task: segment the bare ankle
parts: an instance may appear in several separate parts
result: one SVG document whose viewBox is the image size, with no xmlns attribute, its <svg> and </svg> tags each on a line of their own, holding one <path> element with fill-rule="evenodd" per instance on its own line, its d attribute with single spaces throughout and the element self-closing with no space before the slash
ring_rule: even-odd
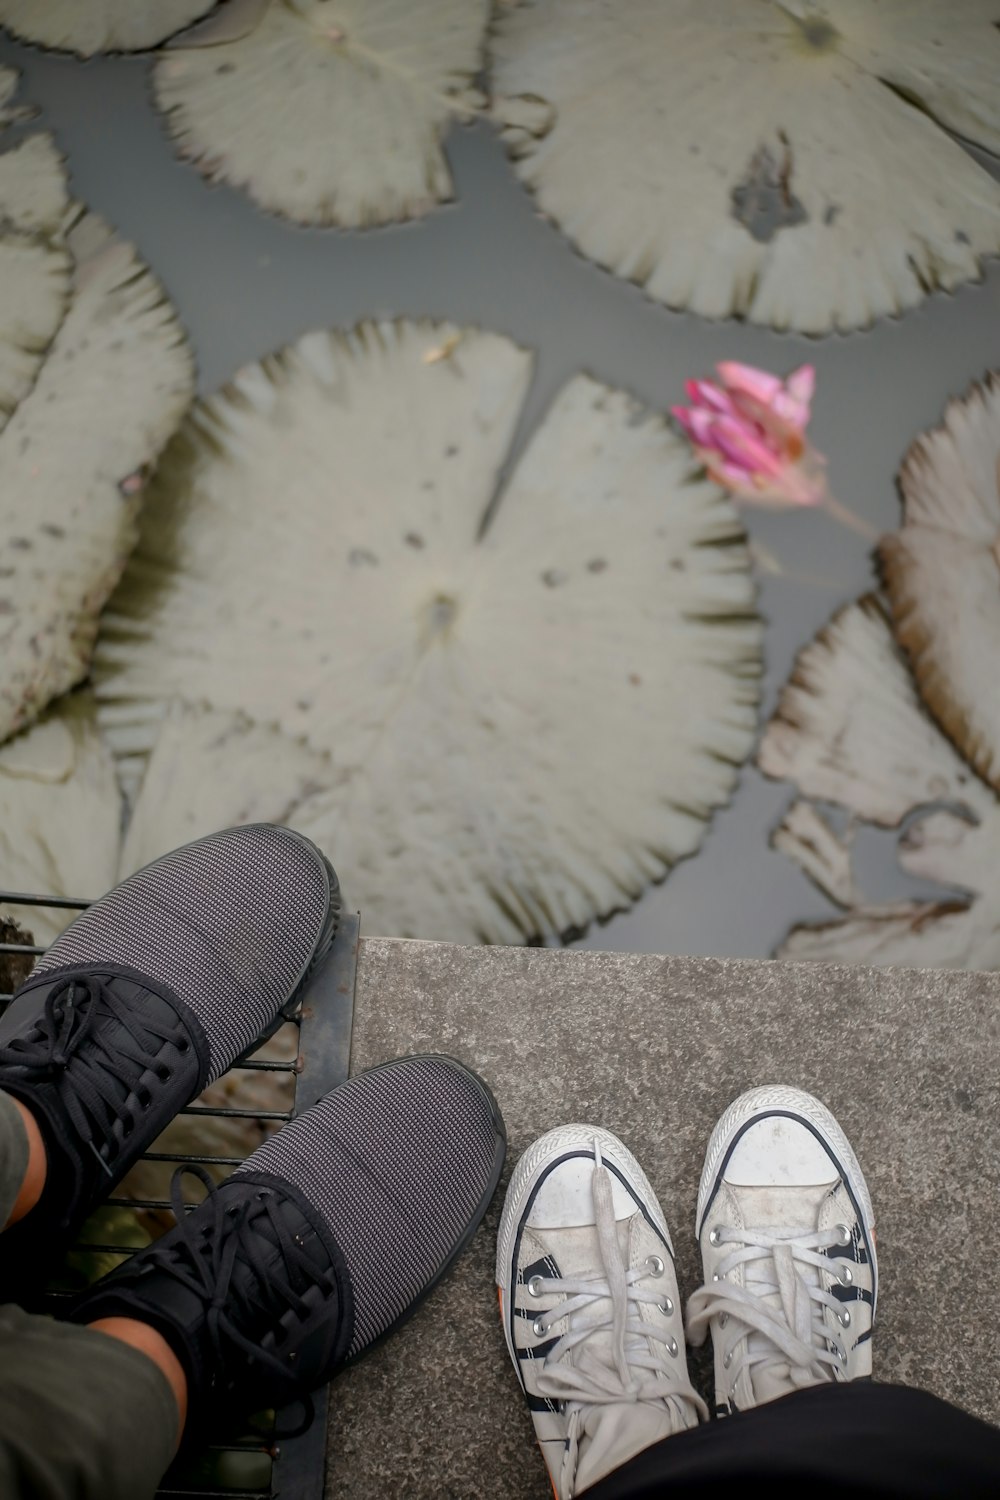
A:
<svg viewBox="0 0 1000 1500">
<path fill-rule="evenodd" d="M 108 1317 L 87 1325 L 93 1330 L 117 1339 L 144 1354 L 157 1366 L 166 1379 L 176 1400 L 179 1415 L 178 1446 L 182 1437 L 187 1413 L 187 1380 L 183 1367 L 166 1339 L 148 1324 L 138 1320 L 121 1317 Z"/>
<path fill-rule="evenodd" d="M 25 1175 L 10 1215 L 4 1228 L 17 1222 L 35 1207 L 41 1197 L 46 1181 L 48 1166 L 46 1149 L 39 1125 L 33 1113 L 17 1099 L 12 1100 L 21 1117 L 28 1140 L 29 1154 Z"/>
</svg>

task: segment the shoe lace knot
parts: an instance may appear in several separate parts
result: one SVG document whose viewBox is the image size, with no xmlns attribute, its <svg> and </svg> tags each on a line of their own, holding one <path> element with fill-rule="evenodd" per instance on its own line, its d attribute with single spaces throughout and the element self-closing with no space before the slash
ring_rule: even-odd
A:
<svg viewBox="0 0 1000 1500">
<path fill-rule="evenodd" d="M 156 1060 L 163 1043 L 173 1040 L 183 1052 L 191 1044 L 179 1033 L 179 1022 L 155 1021 L 145 1008 L 126 999 L 100 973 L 68 977 L 53 984 L 46 997 L 42 1013 L 27 1036 L 16 1037 L 0 1050 L 0 1066 L 11 1068 L 30 1083 L 52 1082 L 79 1141 L 85 1142 L 104 1173 L 113 1175 L 110 1163 L 120 1149 L 110 1127 L 121 1117 L 123 1137 L 131 1134 L 135 1121 L 130 1103 L 148 1109 L 151 1092 L 142 1082 L 151 1070 L 161 1082 L 170 1079 L 170 1070 Z"/>
<path fill-rule="evenodd" d="M 318 1288 L 324 1298 L 333 1292 L 336 1282 L 332 1268 L 325 1271 L 304 1251 L 302 1241 L 281 1212 L 282 1197 L 271 1188 L 255 1183 L 250 1193 L 229 1205 L 203 1167 L 184 1164 L 176 1169 L 171 1182 L 171 1202 L 178 1230 L 145 1252 L 147 1263 L 167 1273 L 203 1304 L 212 1369 L 225 1372 L 236 1364 L 270 1372 L 284 1399 L 301 1401 L 304 1413 L 302 1423 L 275 1435 L 289 1438 L 305 1430 L 313 1420 L 314 1408 L 309 1393 L 303 1390 L 294 1368 L 296 1349 L 280 1354 L 281 1319 L 291 1312 L 302 1322 L 314 1312 L 307 1295 Z M 196 1217 L 183 1199 L 184 1177 L 195 1177 L 206 1189 L 205 1203 Z"/>
<path fill-rule="evenodd" d="M 581 1416 L 585 1408 L 626 1402 L 656 1404 L 667 1403 L 674 1431 L 689 1427 L 708 1416 L 707 1407 L 676 1364 L 677 1344 L 669 1333 L 641 1316 L 641 1304 L 662 1304 L 662 1294 L 644 1283 L 651 1274 L 648 1265 L 628 1268 L 620 1245 L 614 1209 L 612 1180 L 596 1140 L 592 1187 L 601 1270 L 597 1276 L 539 1277 L 539 1296 L 555 1295 L 561 1299 L 536 1319 L 535 1328 L 541 1334 L 564 1320 L 568 1328 L 545 1355 L 535 1376 L 538 1395 L 564 1403 L 569 1419 L 569 1436 L 563 1459 L 560 1486 L 563 1495 L 573 1496 L 582 1432 Z"/>
<path fill-rule="evenodd" d="M 822 1273 L 836 1276 L 828 1250 L 844 1245 L 844 1225 L 820 1229 L 753 1229 L 720 1225 L 713 1231 L 716 1244 L 732 1246 L 717 1266 L 714 1280 L 698 1289 L 688 1301 L 687 1338 L 695 1347 L 703 1343 L 715 1319 L 714 1339 L 733 1391 L 744 1369 L 755 1383 L 768 1376 L 774 1394 L 843 1378 L 848 1356 L 846 1344 L 826 1315 L 827 1308 L 842 1319 L 842 1302 L 822 1284 Z M 735 1352 L 743 1339 L 746 1343 L 738 1359 Z"/>
</svg>

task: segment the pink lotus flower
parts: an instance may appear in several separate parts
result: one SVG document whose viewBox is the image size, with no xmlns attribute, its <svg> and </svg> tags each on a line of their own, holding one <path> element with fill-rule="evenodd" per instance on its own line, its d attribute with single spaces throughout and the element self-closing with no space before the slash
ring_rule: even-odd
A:
<svg viewBox="0 0 1000 1500">
<path fill-rule="evenodd" d="M 713 478 L 739 498 L 777 507 L 822 505 L 826 501 L 825 460 L 805 439 L 816 375 L 812 365 L 801 366 L 784 381 L 768 372 L 728 360 L 717 365 L 718 380 L 688 380 L 685 387 L 693 405 L 671 409 L 692 442 L 696 455 Z"/>
</svg>

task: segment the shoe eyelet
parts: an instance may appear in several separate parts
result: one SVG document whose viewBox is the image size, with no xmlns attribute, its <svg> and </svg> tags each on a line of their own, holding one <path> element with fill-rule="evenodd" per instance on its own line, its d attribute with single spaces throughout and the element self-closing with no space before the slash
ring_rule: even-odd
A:
<svg viewBox="0 0 1000 1500">
<path fill-rule="evenodd" d="M 123 1122 L 122 1133 L 123 1137 L 126 1138 L 130 1137 L 133 1132 L 135 1121 L 130 1117 Z"/>
<path fill-rule="evenodd" d="M 537 1275 L 533 1275 L 529 1280 L 527 1284 L 527 1291 L 530 1296 L 537 1298 L 542 1295 L 542 1278 Z"/>
<path fill-rule="evenodd" d="M 844 1285 L 852 1285 L 854 1280 L 853 1273 L 849 1266 L 844 1265 L 837 1270 L 837 1278 L 840 1283 Z"/>
<path fill-rule="evenodd" d="M 720 1328 L 724 1328 L 727 1326 L 729 1319 L 729 1314 L 725 1312 L 719 1316 L 719 1324 Z"/>
<path fill-rule="evenodd" d="M 646 1258 L 645 1264 L 646 1268 L 650 1275 L 658 1277 L 664 1273 L 665 1267 L 664 1261 L 658 1255 L 652 1255 Z"/>
<path fill-rule="evenodd" d="M 727 1370 L 731 1367 L 733 1355 L 732 1351 L 728 1351 L 723 1360 L 723 1368 Z"/>
<path fill-rule="evenodd" d="M 712 1274 L 712 1281 L 716 1283 L 724 1279 L 718 1272 Z"/>
<path fill-rule="evenodd" d="M 673 1315 L 674 1307 L 671 1297 L 667 1296 L 657 1303 L 660 1312 L 667 1316 Z"/>
<path fill-rule="evenodd" d="M 846 1367 L 848 1363 L 848 1353 L 846 1348 L 841 1348 L 839 1351 L 840 1362 L 842 1366 Z"/>
<path fill-rule="evenodd" d="M 837 1316 L 842 1327 L 849 1327 L 851 1323 L 851 1316 L 850 1311 L 845 1307 Z"/>
<path fill-rule="evenodd" d="M 709 1236 L 709 1243 L 713 1246 L 719 1246 L 721 1239 L 721 1228 L 717 1227 L 711 1230 Z"/>
<path fill-rule="evenodd" d="M 667 1350 L 671 1357 L 677 1357 L 679 1350 L 678 1342 L 672 1336 L 667 1341 L 666 1346 Z"/>
<path fill-rule="evenodd" d="M 185 1054 L 190 1050 L 190 1042 L 186 1039 L 180 1039 L 177 1044 L 178 1053 Z"/>
<path fill-rule="evenodd" d="M 158 1078 L 163 1082 L 167 1082 L 172 1078 L 173 1074 L 172 1070 L 164 1065 L 159 1065 L 156 1070 Z"/>
<path fill-rule="evenodd" d="M 543 1320 L 540 1316 L 531 1322 L 532 1331 L 537 1338 L 543 1338 L 547 1330 Z"/>
<path fill-rule="evenodd" d="M 853 1236 L 850 1228 L 845 1224 L 841 1223 L 836 1226 L 836 1231 L 839 1239 L 839 1243 L 843 1246 L 851 1244 Z"/>
</svg>

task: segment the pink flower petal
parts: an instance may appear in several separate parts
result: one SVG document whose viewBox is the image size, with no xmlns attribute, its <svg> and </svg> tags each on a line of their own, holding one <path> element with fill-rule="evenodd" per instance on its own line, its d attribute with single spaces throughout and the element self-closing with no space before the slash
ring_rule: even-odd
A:
<svg viewBox="0 0 1000 1500">
<path fill-rule="evenodd" d="M 729 458 L 751 471 L 770 476 L 780 473 L 784 464 L 782 457 L 765 442 L 755 427 L 733 418 L 718 416 L 713 425 L 713 437 L 715 445 Z"/>
<path fill-rule="evenodd" d="M 815 389 L 815 367 L 809 364 L 800 367 L 789 375 L 785 383 L 786 392 L 795 400 L 808 406 L 812 399 Z"/>
<path fill-rule="evenodd" d="M 695 379 L 686 381 L 686 390 L 689 397 L 696 405 L 701 405 L 722 412 L 732 412 L 732 403 L 727 393 L 712 381 Z"/>
<path fill-rule="evenodd" d="M 692 410 L 689 430 L 694 440 L 701 445 L 708 447 L 715 447 L 714 430 L 714 425 L 718 418 L 717 414 L 702 408 L 696 408 Z"/>
<path fill-rule="evenodd" d="M 727 391 L 744 393 L 764 405 L 770 405 L 783 388 L 781 380 L 769 372 L 734 361 L 724 361 L 715 366 Z"/>
</svg>

